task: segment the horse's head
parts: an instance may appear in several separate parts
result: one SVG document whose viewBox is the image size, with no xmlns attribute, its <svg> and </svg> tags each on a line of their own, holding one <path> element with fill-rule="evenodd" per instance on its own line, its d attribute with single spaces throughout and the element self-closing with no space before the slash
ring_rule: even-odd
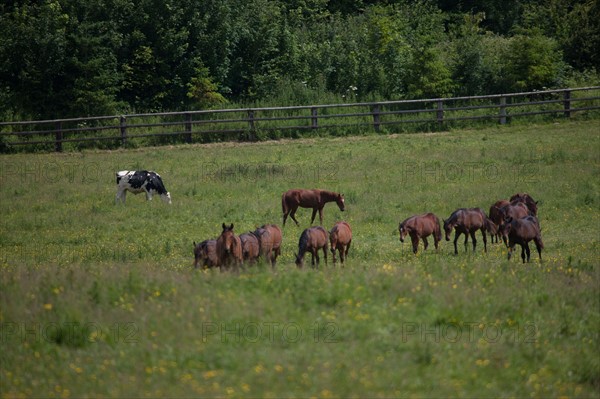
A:
<svg viewBox="0 0 600 399">
<path fill-rule="evenodd" d="M 406 228 L 403 223 L 400 223 L 399 226 L 400 242 L 404 242 L 404 239 L 408 233 L 408 232 Z"/>
<path fill-rule="evenodd" d="M 223 231 L 220 238 L 222 243 L 222 247 L 225 253 L 228 254 L 232 253 L 235 245 L 235 235 L 233 231 L 234 226 L 233 223 L 229 226 L 227 226 L 223 223 L 222 225 Z"/>
<path fill-rule="evenodd" d="M 294 253 L 295 259 L 295 263 L 298 268 L 302 268 L 303 266 L 303 257 L 302 257 L 298 254 Z"/>
<path fill-rule="evenodd" d="M 336 198 L 336 202 L 340 210 L 343 211 L 345 210 L 345 202 L 344 195 L 342 194 L 338 194 Z"/>
<path fill-rule="evenodd" d="M 446 241 L 450 241 L 450 237 L 454 224 L 449 221 L 451 220 L 443 220 L 443 226 L 445 234 Z"/>
</svg>

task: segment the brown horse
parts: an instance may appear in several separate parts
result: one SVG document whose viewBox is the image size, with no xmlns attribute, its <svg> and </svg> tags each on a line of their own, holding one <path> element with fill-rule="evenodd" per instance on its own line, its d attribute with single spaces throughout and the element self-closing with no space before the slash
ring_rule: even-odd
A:
<svg viewBox="0 0 600 399">
<path fill-rule="evenodd" d="M 249 233 L 244 233 L 239 236 L 242 248 L 242 255 L 244 262 L 248 261 L 250 263 L 255 263 L 258 259 L 260 252 L 259 240 L 257 236 L 252 232 L 247 232 Z"/>
<path fill-rule="evenodd" d="M 533 216 L 537 216 L 538 206 L 537 208 L 538 202 L 539 201 L 535 201 L 529 194 L 525 193 L 517 193 L 510 197 L 510 202 L 512 203 L 521 202 L 525 204 Z"/>
<path fill-rule="evenodd" d="M 404 239 L 408 234 L 411 238 L 413 250 L 416 255 L 418 247 L 419 240 L 422 239 L 425 251 L 428 247 L 427 237 L 433 235 L 435 248 L 438 249 L 438 244 L 442 239 L 439 217 L 432 213 L 425 214 L 412 216 L 406 219 L 399 224 L 400 241 L 404 243 Z"/>
<path fill-rule="evenodd" d="M 219 259 L 217 255 L 216 248 L 216 240 L 206 240 L 196 244 L 194 241 L 194 252 L 195 258 L 194 267 L 197 268 L 201 266 L 204 268 L 210 268 L 214 267 L 219 266 Z"/>
<path fill-rule="evenodd" d="M 317 211 L 319 212 L 320 222 L 321 226 L 323 223 L 323 209 L 326 203 L 331 202 L 336 202 L 341 211 L 345 211 L 345 202 L 343 194 L 329 191 L 316 189 L 312 190 L 302 189 L 294 189 L 286 191 L 282 196 L 283 223 L 284 227 L 288 214 L 297 225 L 299 224 L 295 217 L 298 207 L 309 208 L 313 209 L 311 221 L 311 226 L 314 221 Z"/>
<path fill-rule="evenodd" d="M 346 221 L 341 221 L 336 223 L 330 231 L 329 235 L 330 245 L 330 249 L 332 253 L 333 261 L 334 265 L 336 262 L 336 250 L 338 250 L 340 256 L 340 260 L 343 265 L 345 258 L 348 254 L 349 249 L 352 241 L 352 233 L 350 225 Z"/>
<path fill-rule="evenodd" d="M 506 200 L 499 200 L 494 203 L 490 208 L 489 213 L 489 218 L 496 226 L 500 226 L 503 222 L 503 217 L 500 211 L 504 206 L 510 205 L 510 202 Z M 501 235 L 498 231 L 497 233 L 490 233 L 492 238 L 491 242 L 494 243 L 494 237 L 497 244 Z M 487 232 L 490 232 L 489 228 Z"/>
<path fill-rule="evenodd" d="M 223 222 L 222 226 L 223 230 L 216 243 L 216 250 L 219 261 L 219 266 L 222 268 L 227 268 L 233 265 L 237 269 L 238 266 L 243 265 L 243 260 L 242 247 L 240 239 L 233 231 L 234 225 L 226 226 Z"/>
<path fill-rule="evenodd" d="M 299 239 L 299 247 L 295 262 L 299 268 L 303 267 L 305 253 L 310 252 L 312 256 L 312 266 L 315 267 L 315 259 L 317 268 L 320 260 L 318 253 L 319 249 L 322 249 L 325 259 L 325 263 L 327 264 L 328 235 L 326 230 L 320 226 L 316 226 L 304 230 Z"/>
<path fill-rule="evenodd" d="M 453 212 L 447 220 L 444 220 L 444 229 L 447 241 L 449 241 L 453 227 L 455 230 L 454 244 L 455 254 L 458 254 L 457 243 L 460 234 L 465 234 L 465 239 L 464 243 L 465 247 L 465 251 L 467 250 L 468 238 L 470 234 L 473 244 L 473 251 L 475 251 L 477 241 L 475 236 L 476 230 L 481 230 L 484 244 L 484 251 L 487 252 L 486 223 L 487 216 L 485 214 L 480 208 L 461 208 Z"/>
<path fill-rule="evenodd" d="M 270 262 L 273 269 L 276 265 L 276 258 L 281 254 L 282 233 L 280 228 L 274 224 L 266 224 L 254 230 L 253 234 L 258 238 L 260 249 L 260 253 L 266 260 Z"/>
<path fill-rule="evenodd" d="M 524 202 L 514 201 L 509 204 L 499 209 L 500 216 L 501 221 L 499 225 L 499 230 L 502 237 L 503 242 L 507 245 L 507 236 L 501 232 L 504 231 L 503 227 L 508 219 L 519 219 L 524 218 L 532 214 L 525 204 Z"/>
<path fill-rule="evenodd" d="M 541 262 L 542 258 L 541 252 L 544 247 L 541 235 L 541 230 L 537 218 L 533 216 L 529 216 L 519 219 L 508 218 L 503 227 L 503 235 L 508 235 L 508 259 L 509 261 L 517 243 L 522 247 L 521 256 L 524 264 L 526 257 L 528 263 L 530 260 L 530 256 L 529 241 L 534 241 Z"/>
</svg>

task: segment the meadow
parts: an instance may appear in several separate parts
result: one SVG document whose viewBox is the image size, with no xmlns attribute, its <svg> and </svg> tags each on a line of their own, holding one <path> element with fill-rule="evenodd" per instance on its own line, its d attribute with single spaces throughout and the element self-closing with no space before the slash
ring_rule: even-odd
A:
<svg viewBox="0 0 600 399">
<path fill-rule="evenodd" d="M 228 143 L 53 154 L 0 155 L 0 394 L 10 397 L 600 397 L 600 234 L 600 123 L 596 120 L 432 133 L 290 140 L 255 143 Z M 321 264 L 320 269 L 297 269 L 293 262 L 299 235 L 309 224 L 311 210 L 298 210 L 299 227 L 288 221 L 283 231 L 283 251 L 275 270 L 262 263 L 238 273 L 193 269 L 192 243 L 219 235 L 222 223 L 233 223 L 238 234 L 265 223 L 281 223 L 281 195 L 288 188 L 330 189 L 345 194 L 346 212 L 329 203 L 324 210 L 324 225 L 328 230 L 338 219 L 349 221 L 355 238 L 345 267 Z M 534 249 L 530 263 L 523 264 L 518 253 L 508 262 L 505 245 L 488 243 L 485 254 L 480 234 L 475 252 L 460 245 L 455 257 L 451 240 L 413 255 L 410 242 L 399 243 L 398 222 L 415 213 L 432 212 L 445 219 L 458 207 L 481 207 L 487 212 L 492 202 L 525 191 L 539 201 L 539 215 L 545 247 L 541 263 Z M 145 169 L 159 171 L 173 199 L 173 205 L 128 194 L 126 206 L 115 205 L 115 171 Z"/>
</svg>

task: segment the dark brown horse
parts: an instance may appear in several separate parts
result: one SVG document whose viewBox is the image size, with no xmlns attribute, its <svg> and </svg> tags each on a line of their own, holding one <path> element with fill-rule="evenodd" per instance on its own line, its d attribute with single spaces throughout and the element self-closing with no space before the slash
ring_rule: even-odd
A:
<svg viewBox="0 0 600 399">
<path fill-rule="evenodd" d="M 341 221 L 336 223 L 330 231 L 329 235 L 330 243 L 330 249 L 332 253 L 333 261 L 334 265 L 336 262 L 336 250 L 338 251 L 340 256 L 340 260 L 343 265 L 345 258 L 348 254 L 349 249 L 352 241 L 352 233 L 350 225 L 346 221 Z"/>
<path fill-rule="evenodd" d="M 504 231 L 503 227 L 508 219 L 519 219 L 524 218 L 532 214 L 525 204 L 525 203 L 518 201 L 514 201 L 509 204 L 499 209 L 500 217 L 499 231 L 503 241 L 507 246 L 507 235 L 501 232 Z"/>
<path fill-rule="evenodd" d="M 419 240 L 422 239 L 425 251 L 428 247 L 427 237 L 433 235 L 435 248 L 438 249 L 438 244 L 442 239 L 442 237 L 439 218 L 433 213 L 428 213 L 426 214 L 412 216 L 406 219 L 399 224 L 400 241 L 404 243 L 404 239 L 408 234 L 411 238 L 413 251 L 416 255 L 418 247 Z"/>
<path fill-rule="evenodd" d="M 325 263 L 327 264 L 328 234 L 324 228 L 320 226 L 316 226 L 304 230 L 299 239 L 299 247 L 295 262 L 299 268 L 303 267 L 305 253 L 310 252 L 312 256 L 312 266 L 315 267 L 315 260 L 317 268 L 320 260 L 318 252 L 322 248 L 325 259 Z"/>
<path fill-rule="evenodd" d="M 503 216 L 499 209 L 510 204 L 510 202 L 506 200 L 499 200 L 494 203 L 490 208 L 489 213 L 489 218 L 496 226 L 500 226 L 503 222 Z M 498 230 L 498 232 L 494 234 L 491 233 L 491 238 L 492 238 L 491 242 L 494 243 L 494 237 L 497 244 L 501 235 Z M 490 232 L 489 228 L 487 232 Z"/>
<path fill-rule="evenodd" d="M 447 220 L 444 220 L 444 229 L 447 241 L 450 241 L 450 235 L 453 228 L 455 231 L 454 246 L 455 254 L 458 254 L 457 243 L 460 234 L 465 234 L 465 239 L 464 243 L 465 247 L 465 251 L 467 250 L 468 238 L 470 234 L 473 244 L 473 251 L 475 251 L 477 241 L 475 235 L 476 231 L 480 230 L 482 234 L 484 245 L 484 251 L 487 252 L 486 223 L 487 216 L 485 214 L 480 208 L 461 208 L 453 212 Z"/>
<path fill-rule="evenodd" d="M 539 201 L 535 201 L 529 194 L 525 193 L 517 193 L 510 197 L 510 202 L 512 203 L 521 202 L 525 204 L 533 216 L 537 216 L 538 206 L 537 208 L 538 202 Z"/>
<path fill-rule="evenodd" d="M 260 253 L 270 264 L 274 268 L 276 265 L 276 258 L 281 254 L 282 233 L 280 228 L 274 224 L 266 224 L 254 230 L 253 234 L 259 239 Z"/>
<path fill-rule="evenodd" d="M 223 230 L 216 243 L 216 250 L 219 261 L 219 265 L 221 268 L 233 266 L 237 269 L 238 266 L 243 265 L 243 260 L 242 247 L 240 239 L 234 232 L 233 229 L 234 225 L 226 226 L 223 222 L 222 226 Z"/>
<path fill-rule="evenodd" d="M 298 207 L 309 208 L 313 209 L 311 221 L 311 226 L 314 221 L 317 211 L 319 212 L 320 222 L 321 226 L 323 223 L 323 209 L 326 203 L 331 202 L 336 202 L 341 211 L 345 210 L 344 196 L 338 193 L 329 191 L 316 189 L 312 190 L 302 189 L 293 189 L 284 193 L 282 196 L 283 226 L 287 220 L 288 214 L 297 225 L 299 224 L 295 217 Z"/>
<path fill-rule="evenodd" d="M 216 248 L 216 240 L 206 240 L 196 244 L 194 241 L 194 252 L 195 258 L 194 267 L 196 268 L 200 267 L 206 268 L 210 268 L 219 266 L 219 259 L 217 255 Z"/>
<path fill-rule="evenodd" d="M 528 243 L 533 240 L 539 255 L 540 261 L 543 259 L 541 253 L 544 246 L 541 235 L 541 230 L 537 218 L 533 216 L 529 216 L 519 219 L 508 218 L 503 227 L 503 235 L 508 235 L 508 259 L 509 261 L 517 243 L 522 247 L 521 256 L 524 264 L 526 258 L 528 263 L 530 260 L 530 249 Z"/>
<path fill-rule="evenodd" d="M 257 236 L 252 232 L 247 232 L 249 233 L 244 233 L 239 236 L 242 248 L 242 255 L 244 262 L 255 263 L 258 259 L 260 252 L 259 240 Z"/>
</svg>

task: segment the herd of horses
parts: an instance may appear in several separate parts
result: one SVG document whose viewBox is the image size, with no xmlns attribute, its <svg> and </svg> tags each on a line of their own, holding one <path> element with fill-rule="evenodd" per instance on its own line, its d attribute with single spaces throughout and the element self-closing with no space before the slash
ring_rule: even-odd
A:
<svg viewBox="0 0 600 399">
<path fill-rule="evenodd" d="M 440 224 L 440 219 L 433 213 L 412 216 L 399 223 L 400 242 L 410 235 L 413 252 L 417 253 L 419 242 L 423 240 L 424 250 L 428 248 L 428 237 L 432 235 L 436 250 L 442 238 L 442 227 L 448 242 L 454 229 L 454 253 L 458 254 L 457 242 L 460 236 L 464 234 L 465 251 L 468 251 L 468 238 L 471 237 L 474 252 L 477 244 L 476 232 L 480 231 L 483 237 L 484 249 L 487 253 L 487 234 L 491 235 L 492 243 L 501 239 L 508 248 L 508 257 L 509 261 L 517 243 L 521 246 L 521 256 L 523 263 L 530 261 L 530 253 L 529 242 L 533 241 L 540 257 L 544 247 L 541 236 L 541 230 L 537 215 L 537 203 L 528 193 L 517 193 L 508 200 L 498 200 L 490 207 L 489 216 L 480 208 L 459 208 Z M 276 224 L 265 224 L 252 231 L 238 235 L 234 234 L 234 225 L 222 223 L 222 233 L 215 239 L 206 240 L 194 245 L 195 267 L 229 269 L 237 269 L 245 264 L 254 264 L 261 257 L 275 268 L 277 257 L 281 254 L 282 230 Z M 333 263 L 336 264 L 336 250 L 339 255 L 342 266 L 347 255 L 352 241 L 352 229 L 346 221 L 339 221 L 328 231 L 321 226 L 308 227 L 301 233 L 298 244 L 298 251 L 295 255 L 295 262 L 298 267 L 303 267 L 305 254 L 309 252 L 312 256 L 311 265 L 318 267 L 320 260 L 319 251 L 322 251 L 326 264 L 328 249 L 332 252 Z M 344 194 L 323 190 L 292 189 L 282 194 L 283 227 L 288 216 L 298 225 L 295 215 L 298 208 L 312 208 L 311 226 L 318 212 L 322 226 L 324 205 L 335 201 L 341 211 L 345 210 Z"/>
<path fill-rule="evenodd" d="M 498 200 L 490 207 L 489 218 L 481 208 L 461 208 L 454 211 L 447 219 L 443 220 L 443 228 L 446 240 L 450 242 L 450 237 L 453 230 L 455 231 L 454 244 L 454 253 L 458 254 L 457 242 L 461 234 L 465 235 L 464 244 L 467 251 L 469 235 L 471 237 L 474 252 L 477 244 L 476 232 L 481 230 L 484 246 L 484 251 L 487 252 L 487 232 L 491 235 L 492 242 L 499 242 L 500 236 L 508 249 L 509 261 L 517 244 L 521 245 L 521 257 L 524 263 L 530 261 L 530 253 L 529 242 L 533 241 L 538 252 L 540 260 L 542 259 L 541 253 L 544 246 L 541 235 L 541 230 L 537 214 L 537 202 L 528 193 L 517 193 L 508 200 Z M 433 213 L 412 216 L 399 223 L 400 240 L 402 243 L 407 235 L 411 237 L 413 252 L 417 253 L 419 240 L 423 241 L 425 250 L 428 246 L 427 237 L 433 236 L 434 244 L 437 249 L 442 237 L 439 218 Z"/>
</svg>

